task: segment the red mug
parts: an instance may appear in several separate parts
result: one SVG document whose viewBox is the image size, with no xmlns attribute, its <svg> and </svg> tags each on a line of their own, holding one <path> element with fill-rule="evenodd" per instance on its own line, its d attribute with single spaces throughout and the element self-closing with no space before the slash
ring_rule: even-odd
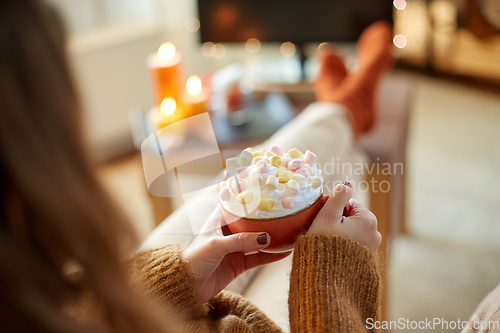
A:
<svg viewBox="0 0 500 333">
<path fill-rule="evenodd" d="M 278 253 L 293 250 L 296 237 L 307 230 L 318 213 L 321 209 L 328 198 L 321 194 L 316 201 L 303 209 L 292 214 L 283 217 L 259 219 L 253 218 L 246 218 L 235 216 L 224 209 L 221 204 L 223 217 L 227 226 L 232 233 L 249 232 L 266 232 L 271 236 L 271 241 L 270 245 L 261 251 L 271 253 Z"/>
</svg>

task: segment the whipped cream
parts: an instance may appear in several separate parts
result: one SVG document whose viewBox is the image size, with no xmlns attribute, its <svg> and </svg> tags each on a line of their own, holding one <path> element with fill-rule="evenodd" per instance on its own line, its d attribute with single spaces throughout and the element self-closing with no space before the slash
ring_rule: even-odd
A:
<svg viewBox="0 0 500 333">
<path fill-rule="evenodd" d="M 239 156 L 226 161 L 227 168 L 225 172 L 224 180 L 217 185 L 221 200 L 221 204 L 224 209 L 235 216 L 256 219 L 281 217 L 293 214 L 311 205 L 318 199 L 322 192 L 323 183 L 322 172 L 316 165 L 316 156 L 308 150 L 305 154 L 293 148 L 287 154 L 280 147 L 273 147 L 269 150 L 263 150 L 254 152 L 249 148 L 245 149 Z"/>
</svg>

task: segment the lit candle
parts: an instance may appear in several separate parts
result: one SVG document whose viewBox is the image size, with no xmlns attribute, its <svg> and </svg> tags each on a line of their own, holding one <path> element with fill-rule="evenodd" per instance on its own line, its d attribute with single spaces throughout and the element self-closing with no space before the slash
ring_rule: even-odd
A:
<svg viewBox="0 0 500 333">
<path fill-rule="evenodd" d="M 156 92 L 157 104 L 158 106 L 167 98 L 171 98 L 178 99 L 182 90 L 183 78 L 181 64 L 182 60 L 181 56 L 172 43 L 165 43 L 160 46 L 157 53 L 149 56 L 147 60 L 147 67 L 149 68 L 153 81 L 154 88 Z"/>
<path fill-rule="evenodd" d="M 190 116 L 202 113 L 207 111 L 207 104 L 209 95 L 207 91 L 203 87 L 200 77 L 194 75 L 189 77 L 186 83 L 186 89 L 181 96 L 182 103 L 186 106 L 186 110 Z"/>
<path fill-rule="evenodd" d="M 185 111 L 183 113 L 183 108 L 177 103 L 175 99 L 171 97 L 167 97 L 161 102 L 159 107 L 154 108 L 150 113 L 150 122 L 154 125 L 155 131 L 180 120 L 186 117 Z"/>
</svg>

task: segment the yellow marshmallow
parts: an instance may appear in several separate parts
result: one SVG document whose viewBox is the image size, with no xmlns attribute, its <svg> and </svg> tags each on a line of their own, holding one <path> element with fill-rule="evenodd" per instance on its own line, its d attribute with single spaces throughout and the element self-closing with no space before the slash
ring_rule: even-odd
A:
<svg viewBox="0 0 500 333">
<path fill-rule="evenodd" d="M 276 175 L 280 183 L 284 183 L 288 182 L 291 178 L 292 174 L 289 170 L 279 170 Z"/>
<path fill-rule="evenodd" d="M 297 149 L 295 148 L 294 148 L 290 150 L 289 149 L 288 153 L 292 159 L 293 159 L 303 156 L 303 153 Z"/>
<path fill-rule="evenodd" d="M 257 151 L 253 153 L 254 157 L 254 158 L 260 156 L 260 157 L 264 157 L 266 152 L 266 150 L 259 150 L 261 151 Z"/>
<path fill-rule="evenodd" d="M 271 156 L 269 160 L 269 163 L 274 166 L 279 168 L 281 165 L 282 161 L 280 157 L 276 155 L 272 156 Z"/>
<path fill-rule="evenodd" d="M 274 201 L 270 198 L 264 197 L 262 197 L 259 202 L 258 205 L 258 209 L 267 211 L 271 211 L 274 205 Z"/>
<path fill-rule="evenodd" d="M 253 192 L 249 191 L 243 191 L 237 195 L 237 201 L 242 204 L 247 204 L 251 202 L 253 198 Z"/>
<path fill-rule="evenodd" d="M 322 184 L 321 178 L 319 177 L 311 177 L 309 181 L 309 182 L 312 186 L 312 187 L 316 189 L 317 188 L 319 188 Z"/>
<path fill-rule="evenodd" d="M 254 153 L 253 149 L 249 147 L 244 150 L 247 150 L 252 153 Z"/>
<path fill-rule="evenodd" d="M 292 175 L 291 179 L 296 181 L 300 184 L 304 182 L 307 183 L 307 178 L 300 174 L 295 174 L 293 175 Z"/>
</svg>

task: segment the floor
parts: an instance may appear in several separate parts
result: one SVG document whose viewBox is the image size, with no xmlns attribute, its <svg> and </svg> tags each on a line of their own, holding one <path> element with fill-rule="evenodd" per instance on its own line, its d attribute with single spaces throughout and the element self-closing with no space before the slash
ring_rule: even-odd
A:
<svg viewBox="0 0 500 333">
<path fill-rule="evenodd" d="M 498 211 L 500 194 L 500 96 L 476 90 L 456 84 L 429 78 L 417 78 L 417 88 L 410 125 L 407 171 L 408 191 L 407 195 L 409 236 L 396 239 L 393 249 L 390 276 L 391 303 L 390 319 L 395 320 L 402 318 L 416 320 L 439 318 L 449 321 L 467 320 L 478 304 L 500 281 L 500 215 Z M 443 329 L 439 327 L 438 332 L 458 332 L 461 330 Z"/>
<path fill-rule="evenodd" d="M 424 77 L 415 77 L 416 89 L 410 125 L 410 134 L 406 169 L 408 182 L 407 205 L 408 235 L 396 238 L 393 245 L 389 275 L 390 287 L 390 320 L 420 320 L 442 318 L 448 321 L 467 320 L 481 299 L 500 282 L 500 215 L 497 211 L 500 195 L 500 96 L 441 80 Z M 101 173 L 105 182 L 129 215 L 142 240 L 154 226 L 151 208 L 146 190 L 139 156 L 133 156 L 109 163 L 102 168 Z M 446 330 L 439 327 L 438 332 L 457 332 L 461 330 Z"/>
</svg>

